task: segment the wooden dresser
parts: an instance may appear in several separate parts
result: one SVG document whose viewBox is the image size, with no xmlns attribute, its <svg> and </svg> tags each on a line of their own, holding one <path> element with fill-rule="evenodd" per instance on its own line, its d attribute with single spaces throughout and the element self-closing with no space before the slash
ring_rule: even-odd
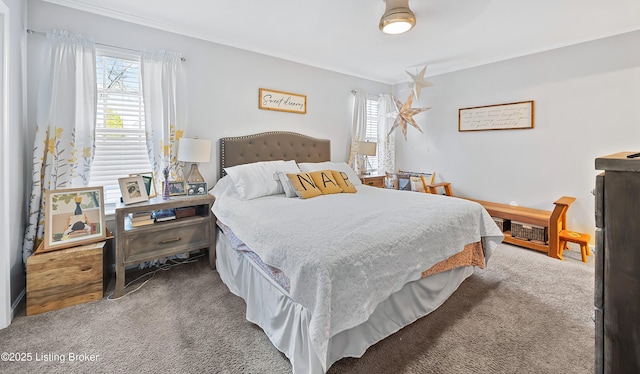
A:
<svg viewBox="0 0 640 374">
<path fill-rule="evenodd" d="M 361 180 L 363 184 L 375 187 L 381 188 L 385 188 L 385 175 L 360 175 L 359 177 Z"/>
<path fill-rule="evenodd" d="M 596 177 L 595 226 L 596 224 L 596 248 L 594 300 L 596 321 L 595 362 L 595 374 L 640 373 L 640 224 L 637 218 L 640 211 L 640 158 L 626 158 L 631 152 L 623 152 L 595 159 L 595 169 L 605 171 Z"/>
</svg>

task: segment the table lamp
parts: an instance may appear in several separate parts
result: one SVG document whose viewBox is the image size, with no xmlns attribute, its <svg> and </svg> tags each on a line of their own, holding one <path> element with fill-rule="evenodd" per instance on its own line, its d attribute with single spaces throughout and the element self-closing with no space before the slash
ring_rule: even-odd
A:
<svg viewBox="0 0 640 374">
<path fill-rule="evenodd" d="M 367 142 L 359 142 L 358 150 L 358 154 L 365 156 L 366 169 L 364 174 L 367 175 L 371 174 L 372 167 L 368 159 L 369 156 L 376 156 L 377 144 L 378 143 L 372 142 L 365 141 Z"/>
<path fill-rule="evenodd" d="M 183 138 L 185 137 L 179 139 L 178 149 L 178 153 L 177 157 L 179 161 L 192 163 L 190 171 L 187 180 L 188 183 L 201 183 L 205 181 L 198 169 L 197 163 L 202 162 L 210 162 L 211 145 L 211 141 L 206 139 L 190 138 Z"/>
</svg>

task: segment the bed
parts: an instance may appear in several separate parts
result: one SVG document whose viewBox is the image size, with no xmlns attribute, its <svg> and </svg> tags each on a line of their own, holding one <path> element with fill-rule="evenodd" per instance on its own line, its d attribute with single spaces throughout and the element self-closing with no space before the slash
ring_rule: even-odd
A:
<svg viewBox="0 0 640 374">
<path fill-rule="evenodd" d="M 330 141 L 290 132 L 270 132 L 220 140 L 220 179 L 211 192 L 216 198 L 212 210 L 217 219 L 216 250 L 210 252 L 210 260 L 231 292 L 246 301 L 246 319 L 262 328 L 275 347 L 289 358 L 294 373 L 324 373 L 337 361 L 345 357 L 361 357 L 367 348 L 436 309 L 450 297 L 464 280 L 473 274 L 475 267 L 483 267 L 503 238 L 502 233 L 482 206 L 470 201 L 444 196 L 384 189 L 361 185 L 356 175 L 343 163 L 330 161 Z M 274 191 L 271 181 L 259 179 L 270 173 L 259 168 L 282 168 L 281 173 L 338 171 L 348 185 L 351 180 L 356 193 L 333 193 L 305 199 L 287 197 L 291 191 L 280 192 L 285 183 L 272 174 L 271 178 L 280 189 Z M 271 186 L 271 192 L 265 192 L 263 184 Z"/>
</svg>

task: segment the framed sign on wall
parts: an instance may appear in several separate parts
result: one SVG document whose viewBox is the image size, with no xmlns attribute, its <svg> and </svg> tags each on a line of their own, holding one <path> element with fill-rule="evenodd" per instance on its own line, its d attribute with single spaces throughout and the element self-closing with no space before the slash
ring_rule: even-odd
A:
<svg viewBox="0 0 640 374">
<path fill-rule="evenodd" d="M 517 102 L 459 109 L 459 131 L 505 130 L 506 129 L 532 129 L 534 126 L 534 101 L 524 101 L 522 102 Z"/>
<path fill-rule="evenodd" d="M 306 96 L 304 95 L 297 94 L 260 88 L 259 91 L 259 109 L 279 111 L 302 114 L 306 114 Z"/>
</svg>

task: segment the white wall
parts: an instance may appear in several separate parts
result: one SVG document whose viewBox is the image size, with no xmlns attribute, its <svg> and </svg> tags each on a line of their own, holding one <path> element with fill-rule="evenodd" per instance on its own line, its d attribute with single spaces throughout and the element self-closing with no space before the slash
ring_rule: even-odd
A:
<svg viewBox="0 0 640 374">
<path fill-rule="evenodd" d="M 397 136 L 397 167 L 410 170 L 435 170 L 439 181 L 450 181 L 455 195 L 505 203 L 514 201 L 523 206 L 551 210 L 553 201 L 564 195 L 577 197 L 568 212 L 568 228 L 594 234 L 594 198 L 591 193 L 595 182 L 594 158 L 621 151 L 640 151 L 640 54 L 640 32 L 633 32 L 564 48 L 429 78 L 436 85 L 422 90 L 421 103 L 433 109 L 415 117 L 425 133 L 421 134 L 410 128 L 407 142 Z M 530 130 L 458 132 L 458 108 L 523 101 L 535 100 L 535 128 Z M 409 95 L 404 85 L 395 85 L 394 90 L 403 101 Z"/>
<path fill-rule="evenodd" d="M 22 240 L 24 232 L 24 216 L 23 205 L 25 200 L 24 185 L 25 174 L 24 165 L 25 152 L 24 147 L 25 132 L 23 122 L 23 108 L 22 104 L 23 86 L 22 72 L 24 32 L 25 3 L 20 0 L 4 0 L 9 12 L 8 17 L 4 20 L 9 22 L 9 41 L 7 113 L 7 126 L 2 132 L 2 182 L 0 192 L 3 215 L 0 234 L 2 238 L 0 249 L 0 328 L 8 327 L 18 303 L 22 298 L 25 286 L 24 273 L 22 263 Z M 8 139 L 3 138 L 8 135 Z"/>
<path fill-rule="evenodd" d="M 217 139 L 227 136 L 245 135 L 257 132 L 279 130 L 293 131 L 320 138 L 329 138 L 332 142 L 332 159 L 337 160 L 346 160 L 348 156 L 349 128 L 351 120 L 352 96 L 350 91 L 357 88 L 373 93 L 390 92 L 390 86 L 259 54 L 162 31 L 34 0 L 29 0 L 28 28 L 38 31 L 60 28 L 95 38 L 96 42 L 134 49 L 149 48 L 167 49 L 182 52 L 186 60 L 185 64 L 188 82 L 189 122 L 185 135 L 213 139 L 216 145 L 211 163 L 199 165 L 199 169 L 210 185 L 216 180 L 218 163 L 217 150 Z M 307 95 L 307 114 L 303 115 L 258 109 L 258 91 L 260 87 Z M 34 104 L 37 87 L 37 65 L 44 41 L 43 37 L 31 35 L 28 40 L 28 53 L 29 103 Z M 29 106 L 30 139 L 33 139 L 34 105 Z"/>
</svg>

